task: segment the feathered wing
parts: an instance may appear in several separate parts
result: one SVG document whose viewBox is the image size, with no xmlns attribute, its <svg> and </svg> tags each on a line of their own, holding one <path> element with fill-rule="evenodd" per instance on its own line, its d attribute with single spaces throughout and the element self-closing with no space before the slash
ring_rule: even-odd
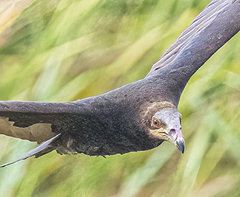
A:
<svg viewBox="0 0 240 197">
<path fill-rule="evenodd" d="M 190 78 L 215 52 L 237 33 L 239 32 L 240 28 L 240 1 L 236 0 L 212 0 L 206 7 L 193 21 L 191 24 L 177 39 L 167 50 L 162 56 L 159 61 L 154 64 L 149 72 L 146 77 L 163 74 L 170 74 L 172 78 L 176 77 L 178 84 L 181 84 L 181 89 L 183 89 Z"/>
<path fill-rule="evenodd" d="M 32 156 L 40 156 L 54 149 L 50 144 L 57 139 L 60 135 L 61 131 L 56 128 L 52 126 L 58 120 L 60 115 L 64 115 L 66 116 L 71 113 L 74 113 L 76 109 L 75 104 L 71 103 L 50 103 L 32 102 L 4 101 L 0 101 L 0 134 L 2 134 L 13 137 L 27 140 L 31 141 L 35 141 L 40 145 L 27 153 L 23 156 L 15 161 L 0 166 L 1 168 Z"/>
</svg>

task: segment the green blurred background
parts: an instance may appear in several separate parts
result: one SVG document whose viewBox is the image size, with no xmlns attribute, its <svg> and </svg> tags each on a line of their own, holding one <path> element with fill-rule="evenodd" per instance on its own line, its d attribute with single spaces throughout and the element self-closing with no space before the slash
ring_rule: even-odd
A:
<svg viewBox="0 0 240 197">
<path fill-rule="evenodd" d="M 208 4 L 209 0 L 73 0 L 10 0 L 0 2 L 0 100 L 28 100 L 56 102 L 70 101 L 102 93 L 125 84 L 142 78 L 147 74 L 151 67 L 204 7 Z M 93 197 L 112 196 L 137 196 L 142 197 L 151 196 L 155 197 L 162 196 L 166 197 L 177 196 L 181 197 L 192 196 L 240 196 L 240 131 L 239 127 L 240 113 L 240 67 L 240 35 L 237 35 L 211 58 L 191 79 L 184 91 L 179 104 L 179 109 L 183 117 L 183 132 L 186 142 L 186 152 L 182 155 L 171 143 L 165 143 L 153 150 L 148 151 L 103 157 L 92 157 L 84 155 L 60 156 L 55 151 L 37 159 L 31 158 L 0 170 L 0 196 L 42 197 L 77 196 Z M 36 146 L 37 144 L 0 135 L 0 163 L 15 159 L 23 153 Z"/>
</svg>

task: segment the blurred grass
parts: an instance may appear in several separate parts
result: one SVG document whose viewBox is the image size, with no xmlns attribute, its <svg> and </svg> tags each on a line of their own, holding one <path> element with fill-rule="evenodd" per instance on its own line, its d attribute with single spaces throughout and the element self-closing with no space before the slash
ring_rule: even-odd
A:
<svg viewBox="0 0 240 197">
<path fill-rule="evenodd" d="M 200 11 L 206 6 L 209 1 L 183 0 L 118 0 L 71 0 L 67 1 L 51 0 L 19 1 L 13 0 L 1 2 L 0 17 L 1 21 L 0 38 L 0 100 L 70 101 L 102 93 L 127 83 L 143 78 L 162 54 Z M 183 117 L 183 131 L 186 142 L 186 151 L 184 155 L 180 154 L 172 144 L 165 143 L 154 150 L 129 154 L 110 156 L 105 159 L 101 157 L 90 157 L 85 155 L 61 156 L 54 152 L 37 159 L 31 159 L 0 170 L 0 196 L 135 196 L 207 196 L 238 196 L 240 192 L 239 186 L 240 178 L 240 134 L 238 121 L 240 117 L 239 109 L 240 71 L 239 67 L 240 61 L 239 53 L 240 47 L 238 34 L 211 58 L 190 80 L 181 98 L 179 109 Z M 0 136 L 0 162 L 2 163 L 17 157 L 35 145 L 28 142 Z"/>
</svg>

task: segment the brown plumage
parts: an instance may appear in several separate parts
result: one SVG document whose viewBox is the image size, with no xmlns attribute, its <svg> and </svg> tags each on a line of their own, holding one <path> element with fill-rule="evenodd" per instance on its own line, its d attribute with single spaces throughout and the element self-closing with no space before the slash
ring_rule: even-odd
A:
<svg viewBox="0 0 240 197">
<path fill-rule="evenodd" d="M 169 141 L 176 145 L 181 152 L 184 152 L 184 141 L 181 129 L 181 116 L 177 109 L 178 103 L 182 92 L 187 82 L 200 66 L 225 43 L 239 31 L 240 27 L 240 2 L 229 0 L 214 0 L 201 12 L 187 29 L 178 38 L 163 55 L 159 61 L 155 64 L 145 78 L 140 80 L 123 86 L 103 94 L 67 103 L 15 102 L 17 101 L 0 101 L 0 133 L 10 136 L 37 142 L 41 144 L 22 157 L 15 161 L 22 160 L 34 155 L 39 156 L 53 150 L 57 150 L 58 153 L 63 154 L 84 153 L 90 155 L 110 155 L 119 153 L 121 154 L 133 151 L 139 151 L 151 149 L 159 145 L 164 141 Z M 3 167 L 14 162 L 12 162 L 1 166 Z"/>
</svg>

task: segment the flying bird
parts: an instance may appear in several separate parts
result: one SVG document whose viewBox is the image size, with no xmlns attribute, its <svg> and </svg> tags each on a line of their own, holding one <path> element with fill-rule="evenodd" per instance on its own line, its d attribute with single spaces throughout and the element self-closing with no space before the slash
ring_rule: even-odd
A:
<svg viewBox="0 0 240 197">
<path fill-rule="evenodd" d="M 83 153 L 91 156 L 121 154 L 133 151 L 142 151 L 154 148 L 166 141 L 173 143 L 183 154 L 184 150 L 184 139 L 181 126 L 181 115 L 178 110 L 178 104 L 181 94 L 189 79 L 214 53 L 240 30 L 240 1 L 236 0 L 213 0 L 206 7 L 193 21 L 189 27 L 184 31 L 162 56 L 159 61 L 154 64 L 145 78 L 132 83 L 127 84 L 103 94 L 66 103 L 50 103 L 23 101 L 0 101 L 0 134 L 6 135 L 31 141 L 35 141 L 40 145 L 14 161 L 0 166 L 3 167 L 32 156 L 38 157 L 55 149 L 60 154 L 68 154 Z"/>
</svg>

